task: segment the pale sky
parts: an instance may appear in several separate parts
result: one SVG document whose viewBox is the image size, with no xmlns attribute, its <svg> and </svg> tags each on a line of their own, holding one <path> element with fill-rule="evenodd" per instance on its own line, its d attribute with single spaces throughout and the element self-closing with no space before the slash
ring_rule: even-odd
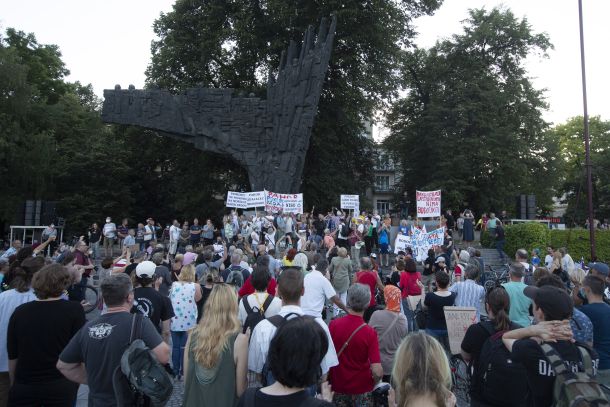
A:
<svg viewBox="0 0 610 407">
<path fill-rule="evenodd" d="M 144 85 L 145 77 L 144 72 L 150 60 L 150 44 L 153 37 L 152 24 L 161 12 L 170 12 L 174 0 L 0 0 L 0 29 L 11 27 L 35 34 L 39 43 L 59 45 L 63 59 L 71 73 L 67 80 L 92 84 L 96 93 L 101 97 L 103 89 L 119 84 L 124 88 L 133 83 L 138 89 Z M 535 31 L 548 33 L 555 49 L 549 53 L 549 59 L 531 59 L 527 61 L 527 68 L 537 88 L 547 88 L 546 94 L 550 107 L 544 116 L 547 121 L 561 123 L 573 116 L 582 114 L 582 103 L 577 0 L 447 0 L 433 16 L 415 20 L 420 34 L 416 42 L 421 47 L 430 47 L 436 40 L 461 31 L 461 21 L 466 18 L 468 9 L 485 6 L 489 9 L 502 4 L 512 10 L 518 17 L 526 16 Z M 584 6 L 588 101 L 589 115 L 599 115 L 610 121 L 610 103 L 605 102 L 610 94 L 608 43 L 610 36 L 610 0 L 583 0 Z"/>
</svg>

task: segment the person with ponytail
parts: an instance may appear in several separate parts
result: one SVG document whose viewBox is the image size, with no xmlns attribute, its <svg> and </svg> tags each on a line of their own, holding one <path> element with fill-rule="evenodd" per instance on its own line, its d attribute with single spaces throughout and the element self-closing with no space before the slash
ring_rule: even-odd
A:
<svg viewBox="0 0 610 407">
<path fill-rule="evenodd" d="M 482 403 L 481 396 L 483 373 L 480 368 L 479 361 L 484 344 L 490 337 L 495 336 L 501 337 L 502 333 L 511 330 L 521 328 L 521 326 L 512 322 L 509 317 L 510 303 L 510 298 L 506 290 L 502 286 L 491 289 L 487 292 L 485 298 L 485 304 L 488 320 L 471 325 L 467 330 L 461 345 L 461 355 L 466 362 L 470 362 L 474 369 L 471 381 L 471 392 L 472 406 L 489 405 L 485 403 Z"/>
</svg>

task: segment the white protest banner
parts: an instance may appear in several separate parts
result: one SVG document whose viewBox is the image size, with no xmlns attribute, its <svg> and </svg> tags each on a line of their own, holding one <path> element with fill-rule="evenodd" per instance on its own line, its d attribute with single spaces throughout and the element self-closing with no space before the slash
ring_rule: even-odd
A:
<svg viewBox="0 0 610 407">
<path fill-rule="evenodd" d="M 426 236 L 426 245 L 430 247 L 435 246 L 442 246 L 444 242 L 444 234 L 445 230 L 444 227 L 442 227 L 427 233 Z"/>
<path fill-rule="evenodd" d="M 444 306 L 444 313 L 447 325 L 450 348 L 452 354 L 460 354 L 461 344 L 469 326 L 476 323 L 476 309 L 473 307 L 450 307 Z"/>
<path fill-rule="evenodd" d="M 269 191 L 265 191 L 265 211 L 272 213 L 276 213 L 282 211 L 285 213 L 292 213 L 303 214 L 303 194 L 280 194 Z"/>
<path fill-rule="evenodd" d="M 341 196 L 340 194 L 340 208 L 342 209 L 353 210 L 355 214 L 359 213 L 359 195 L 346 195 L 342 194 Z"/>
<path fill-rule="evenodd" d="M 394 243 L 395 253 L 396 254 L 397 254 L 401 251 L 405 252 L 407 247 L 411 247 L 411 238 L 410 236 L 402 235 L 398 234 L 400 235 L 397 235 Z"/>
<path fill-rule="evenodd" d="M 416 191 L 417 211 L 417 217 L 421 218 L 432 217 L 440 217 L 441 213 L 441 190 L 435 191 Z"/>
<path fill-rule="evenodd" d="M 237 208 L 244 209 L 256 207 L 261 207 L 265 206 L 265 191 L 250 192 L 244 193 L 238 192 L 228 191 L 227 196 L 227 200 L 226 207 L 231 208 Z"/>
</svg>

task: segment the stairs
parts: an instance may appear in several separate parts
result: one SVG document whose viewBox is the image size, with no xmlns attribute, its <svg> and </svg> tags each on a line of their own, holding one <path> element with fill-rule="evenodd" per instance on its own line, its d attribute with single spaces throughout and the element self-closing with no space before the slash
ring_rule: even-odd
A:
<svg viewBox="0 0 610 407">
<path fill-rule="evenodd" d="M 480 248 L 481 256 L 484 262 L 486 270 L 490 266 L 496 266 L 505 265 L 509 261 L 509 257 L 504 253 L 504 262 L 500 257 L 496 249 Z"/>
</svg>

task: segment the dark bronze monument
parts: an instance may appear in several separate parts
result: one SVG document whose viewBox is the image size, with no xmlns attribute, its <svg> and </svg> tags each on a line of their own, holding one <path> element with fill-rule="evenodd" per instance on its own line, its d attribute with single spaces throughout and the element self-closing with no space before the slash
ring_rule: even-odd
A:
<svg viewBox="0 0 610 407">
<path fill-rule="evenodd" d="M 247 169 L 252 191 L 265 189 L 280 193 L 299 193 L 304 162 L 323 84 L 327 70 L 337 21 L 334 16 L 329 28 L 327 20 L 323 19 L 316 39 L 313 27 L 308 27 L 299 51 L 296 42 L 291 41 L 287 52 L 282 52 L 277 78 L 270 72 L 267 88 L 267 99 L 263 100 L 252 95 L 246 97 L 235 95 L 234 89 L 192 88 L 178 94 L 156 89 L 136 90 L 132 85 L 125 91 L 117 85 L 114 90 L 105 90 L 102 116 L 103 122 L 139 126 L 161 132 L 178 140 L 192 143 L 200 150 L 229 155 Z"/>
</svg>

